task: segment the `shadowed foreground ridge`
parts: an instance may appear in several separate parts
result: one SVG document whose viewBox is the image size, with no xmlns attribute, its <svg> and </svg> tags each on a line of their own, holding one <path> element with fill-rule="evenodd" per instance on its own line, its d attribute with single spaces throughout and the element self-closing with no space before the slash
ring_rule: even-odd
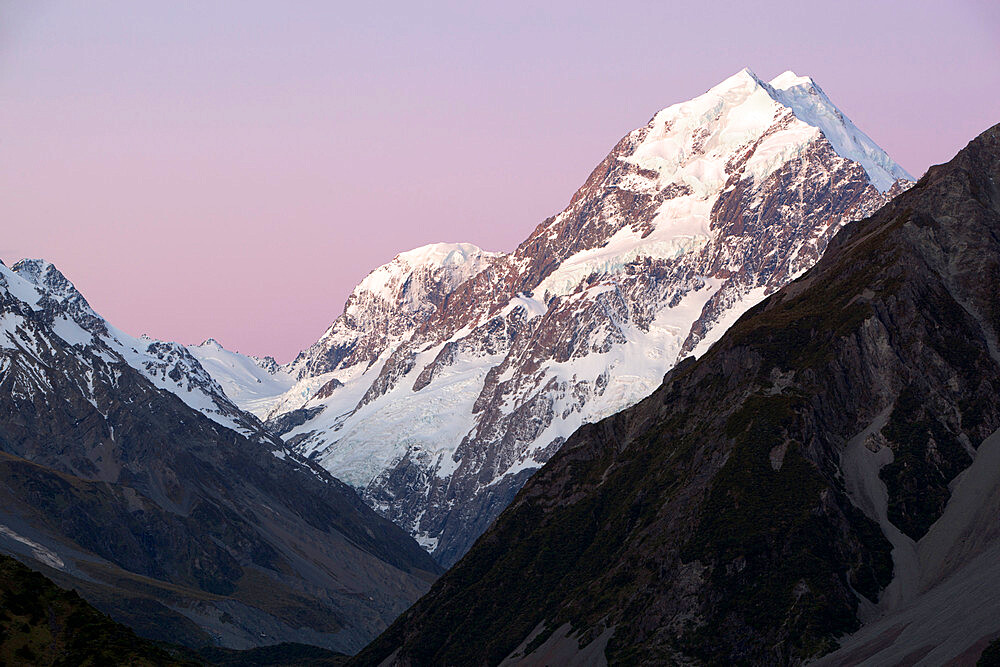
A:
<svg viewBox="0 0 1000 667">
<path fill-rule="evenodd" d="M 149 665 L 183 665 L 196 664 L 177 660 L 152 643 L 139 638 L 129 629 L 116 623 L 86 603 L 74 592 L 62 590 L 42 575 L 30 570 L 10 557 L 0 555 L 0 664 L 63 665 L 110 664 Z"/>
<path fill-rule="evenodd" d="M 163 643 L 158 644 L 138 637 L 132 630 L 115 622 L 88 604 L 74 592 L 61 589 L 45 576 L 30 569 L 8 556 L 0 555 L 0 665 L 119 665 L 152 666 L 239 665 L 243 667 L 282 665 L 339 665 L 346 661 L 346 657 L 315 646 L 282 644 L 243 651 L 206 647 L 197 651 Z"/>
<path fill-rule="evenodd" d="M 1000 295 L 1000 125 L 980 135 L 948 164 L 933 167 L 916 185 L 873 215 L 842 230 L 815 268 L 750 311 L 701 359 L 681 362 L 650 397 L 634 407 L 576 432 L 458 564 L 351 664 L 498 664 L 508 657 L 543 662 L 605 656 L 611 663 L 795 663 L 836 649 L 837 638 L 860 628 L 859 611 L 894 608 L 886 588 L 903 569 L 893 559 L 892 544 L 920 544 L 949 506 L 950 482 L 971 465 L 982 442 L 1000 427 L 1000 346 Z M 865 436 L 862 456 L 884 457 L 872 483 L 887 492 L 883 508 L 867 506 L 844 462 L 847 445 Z M 977 554 L 967 550 L 954 556 L 941 571 L 959 568 Z M 897 588 L 900 600 L 913 599 L 923 588 Z"/>
</svg>

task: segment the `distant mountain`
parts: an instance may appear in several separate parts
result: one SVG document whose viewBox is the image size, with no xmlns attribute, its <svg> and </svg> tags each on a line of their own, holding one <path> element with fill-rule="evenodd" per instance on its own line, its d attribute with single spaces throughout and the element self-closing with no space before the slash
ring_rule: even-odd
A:
<svg viewBox="0 0 1000 667">
<path fill-rule="evenodd" d="M 258 358 L 228 351 L 213 339 L 209 338 L 199 345 L 188 346 L 187 350 L 222 388 L 226 397 L 247 411 L 260 410 L 260 403 L 264 403 L 265 409 L 273 403 L 273 397 L 285 393 L 294 383 L 293 376 L 282 369 L 272 357 Z"/>
<path fill-rule="evenodd" d="M 866 216 L 910 185 L 909 175 L 851 123 L 811 79 L 787 72 L 767 83 L 745 69 L 695 99 L 659 111 L 647 125 L 627 134 L 594 171 L 563 212 L 543 222 L 512 254 L 490 254 L 465 244 L 439 244 L 404 253 L 363 280 L 327 333 L 289 366 L 229 396 L 264 420 L 296 449 L 357 488 L 372 507 L 407 530 L 443 564 L 455 562 L 508 503 L 524 482 L 584 423 L 595 422 L 647 396 L 679 358 L 702 353 L 745 310 L 813 265 L 834 233 L 849 221 Z M 271 398 L 256 390 L 276 381 Z M 228 390 L 227 376 L 207 367 Z"/>
<path fill-rule="evenodd" d="M 700 359 L 680 362 L 651 396 L 627 410 L 577 431 L 534 477 L 467 555 L 352 663 L 362 665 L 503 664 L 792 664 L 836 650 L 815 664 L 970 664 L 1000 632 L 1000 345 L 1000 124 L 974 140 L 948 164 L 931 168 L 917 184 L 871 217 L 841 230 L 814 268 L 746 313 Z"/>
<path fill-rule="evenodd" d="M 217 423 L 252 438 L 268 440 L 268 436 L 257 418 L 237 407 L 226 395 L 222 388 L 192 356 L 186 347 L 177 343 L 155 340 L 145 336 L 135 338 L 115 327 L 98 315 L 71 282 L 51 263 L 38 259 L 26 259 L 13 264 L 12 271 L 38 290 L 26 289 L 21 296 L 35 310 L 45 311 L 57 336 L 70 345 L 79 345 L 103 350 L 114 359 L 123 361 L 142 374 L 157 387 L 175 394 L 188 406 L 201 412 Z"/>
<path fill-rule="evenodd" d="M 213 644 L 237 648 L 291 641 L 316 644 L 347 653 L 356 651 L 424 591 L 440 569 L 408 535 L 370 510 L 352 490 L 318 466 L 302 459 L 263 429 L 261 421 L 237 408 L 183 345 L 129 337 L 96 314 L 67 279 L 53 265 L 33 259 L 0 269 L 0 551 L 17 556 L 147 637 L 192 645 Z"/>
</svg>

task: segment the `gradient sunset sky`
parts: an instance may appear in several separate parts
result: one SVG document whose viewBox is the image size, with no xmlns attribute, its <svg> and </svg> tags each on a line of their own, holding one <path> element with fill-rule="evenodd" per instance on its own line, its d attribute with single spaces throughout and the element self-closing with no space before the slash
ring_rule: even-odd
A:
<svg viewBox="0 0 1000 667">
<path fill-rule="evenodd" d="M 470 241 L 490 250 L 510 251 L 545 217 L 557 213 L 619 138 L 666 106 L 693 97 L 746 66 L 767 80 L 787 69 L 813 77 L 852 120 L 915 176 L 948 159 L 972 137 L 1000 120 L 1000 4 L 994 0 L 881 2 L 423 2 L 179 2 L 0 0 L 0 256 L 8 265 L 23 257 L 44 257 L 61 268 L 101 314 L 129 332 L 189 343 L 212 336 L 231 349 L 288 360 L 320 336 L 360 278 L 401 251 L 432 242 Z"/>
</svg>

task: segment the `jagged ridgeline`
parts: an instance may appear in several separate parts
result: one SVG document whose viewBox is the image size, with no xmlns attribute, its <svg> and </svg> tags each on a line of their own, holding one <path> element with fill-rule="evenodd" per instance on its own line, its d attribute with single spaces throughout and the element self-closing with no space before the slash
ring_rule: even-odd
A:
<svg viewBox="0 0 1000 667">
<path fill-rule="evenodd" d="M 841 648 L 830 664 L 895 664 L 909 658 L 940 665 L 958 656 L 971 661 L 1000 631 L 1000 532 L 995 519 L 1000 495 L 1000 348 L 1000 125 L 981 135 L 948 164 L 933 167 L 914 187 L 868 218 L 843 229 L 814 268 L 749 311 L 703 357 L 678 364 L 653 394 L 632 408 L 579 430 L 528 483 L 468 554 L 352 663 L 360 665 L 498 664 L 510 657 L 531 663 L 704 664 L 789 664 Z"/>
<path fill-rule="evenodd" d="M 680 357 L 703 352 L 745 310 L 814 264 L 840 226 L 870 214 L 911 183 L 910 176 L 842 113 L 812 79 L 787 72 L 767 82 L 745 69 L 694 99 L 666 107 L 618 142 L 560 213 L 544 221 L 511 253 L 489 253 L 469 244 L 434 244 L 401 254 L 366 277 L 350 295 L 343 313 L 320 339 L 285 368 L 261 364 L 210 345 L 190 348 L 236 403 L 262 418 L 294 448 L 359 490 L 370 506 L 409 532 L 444 566 L 456 562 L 512 499 L 519 488 L 583 423 L 592 423 L 646 398 Z"/>
<path fill-rule="evenodd" d="M 148 638 L 239 649 L 281 642 L 308 642 L 342 652 L 356 652 L 426 590 L 440 569 L 412 538 L 367 507 L 352 489 L 297 455 L 264 430 L 259 420 L 235 406 L 183 345 L 129 337 L 95 313 L 71 283 L 52 264 L 29 260 L 9 268 L 0 264 L 0 552 L 12 554 Z"/>
</svg>

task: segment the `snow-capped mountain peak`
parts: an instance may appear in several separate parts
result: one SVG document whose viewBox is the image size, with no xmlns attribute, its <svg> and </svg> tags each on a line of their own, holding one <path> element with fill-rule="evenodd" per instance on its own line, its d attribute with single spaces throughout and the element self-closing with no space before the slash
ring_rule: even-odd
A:
<svg viewBox="0 0 1000 667">
<path fill-rule="evenodd" d="M 95 366 L 91 372 L 107 372 L 107 364 L 124 363 L 136 369 L 158 388 L 173 393 L 186 404 L 221 425 L 251 437 L 268 439 L 259 420 L 236 406 L 213 377 L 182 344 L 157 340 L 145 335 L 134 337 L 112 325 L 96 312 L 72 283 L 51 263 L 41 259 L 26 259 L 15 263 L 10 269 L 0 266 L 0 302 L 4 326 L 0 333 L 0 347 L 18 350 L 38 363 L 44 363 L 47 329 L 77 350 L 79 362 Z M 40 328 L 35 319 L 47 324 Z"/>
<path fill-rule="evenodd" d="M 287 391 L 293 384 L 292 377 L 278 366 L 270 356 L 260 359 L 227 350 L 215 340 L 210 338 L 199 345 L 189 346 L 188 351 L 200 364 L 221 386 L 227 396 L 243 409 L 255 414 L 264 415 L 273 397 Z M 265 405 L 261 407 L 260 402 L 263 397 Z"/>
<path fill-rule="evenodd" d="M 839 155 L 862 165 L 874 185 L 882 192 L 888 191 L 897 180 L 913 180 L 912 176 L 892 159 L 833 104 L 825 93 L 812 78 L 797 76 L 793 71 L 786 71 L 767 84 L 774 92 L 774 96 L 779 102 L 792 109 L 798 119 L 820 129 Z"/>
<path fill-rule="evenodd" d="M 744 67 L 744 68 L 710 88 L 706 93 L 713 94 L 711 93 L 722 95 L 729 91 L 748 88 L 754 88 L 762 85 L 762 81 L 750 67 Z"/>
<path fill-rule="evenodd" d="M 433 243 L 400 253 L 394 258 L 393 262 L 403 263 L 411 267 L 425 266 L 430 267 L 458 266 L 471 261 L 477 261 L 484 256 L 488 257 L 497 254 L 485 251 L 473 244 L 467 243 Z"/>
<path fill-rule="evenodd" d="M 838 155 L 861 164 L 873 184 L 884 193 L 899 179 L 912 180 L 911 176 L 895 162 L 840 111 L 812 79 L 787 71 L 766 84 L 749 69 L 744 69 L 692 100 L 667 107 L 656 114 L 647 127 L 632 133 L 637 141 L 629 158 L 640 167 L 658 172 L 657 186 L 675 183 L 692 188 L 696 194 L 708 196 L 726 183 L 741 156 L 738 152 L 747 148 L 750 142 L 761 141 L 753 149 L 751 158 L 742 167 L 745 174 L 761 181 L 794 156 L 817 130 L 830 142 Z"/>
<path fill-rule="evenodd" d="M 905 172 L 851 123 L 812 80 L 786 72 L 769 84 L 745 69 L 695 98 L 660 110 L 646 125 L 627 134 L 592 173 L 563 211 L 542 223 L 513 253 L 496 255 L 462 244 L 435 244 L 402 254 L 367 276 L 352 293 L 343 312 L 321 339 L 287 368 L 295 383 L 283 393 L 242 403 L 270 422 L 295 449 L 361 489 L 366 501 L 409 531 L 444 563 L 454 562 L 509 501 L 534 469 L 540 467 L 582 423 L 597 421 L 645 397 L 680 358 L 704 352 L 743 312 L 814 264 L 838 228 L 873 211 L 906 185 Z"/>
<path fill-rule="evenodd" d="M 37 286 L 45 288 L 54 296 L 65 298 L 83 298 L 73 284 L 51 263 L 42 259 L 23 259 L 12 265 L 12 270 L 26 280 Z"/>
<path fill-rule="evenodd" d="M 816 86 L 815 82 L 810 76 L 800 76 L 791 70 L 786 70 L 768 82 L 771 87 L 780 90 L 785 90 L 792 87 L 805 86 Z"/>
<path fill-rule="evenodd" d="M 482 269 L 496 254 L 487 252 L 470 243 L 434 243 L 398 254 L 393 260 L 375 269 L 362 280 L 352 293 L 355 303 L 349 303 L 348 308 L 357 304 L 365 293 L 392 303 L 402 303 L 412 311 L 419 310 L 426 305 L 428 291 L 436 289 L 450 290 Z M 428 282 L 413 281 L 414 275 L 420 272 L 433 276 Z"/>
<path fill-rule="evenodd" d="M 434 243 L 398 254 L 393 260 L 373 270 L 357 286 L 347 300 L 343 314 L 331 325 L 318 342 L 303 352 L 284 370 L 298 378 L 310 377 L 362 362 L 370 365 L 385 351 L 435 314 L 446 298 L 456 287 L 484 269 L 503 255 L 485 251 L 475 245 L 466 243 Z"/>
<path fill-rule="evenodd" d="M 17 276 L 37 289 L 43 301 L 49 300 L 56 304 L 55 308 L 64 313 L 66 317 L 92 335 L 108 334 L 107 323 L 97 314 L 71 281 L 52 263 L 42 259 L 21 259 L 10 268 Z"/>
</svg>

